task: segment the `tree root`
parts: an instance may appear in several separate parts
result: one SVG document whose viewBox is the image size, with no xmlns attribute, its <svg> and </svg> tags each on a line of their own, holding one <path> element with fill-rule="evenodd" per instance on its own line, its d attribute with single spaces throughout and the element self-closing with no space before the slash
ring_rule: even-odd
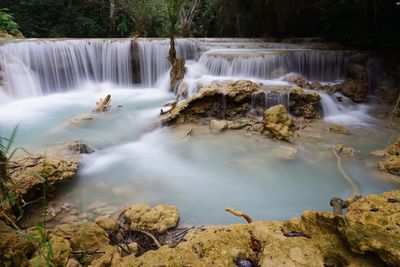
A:
<svg viewBox="0 0 400 267">
<path fill-rule="evenodd" d="M 357 184 L 356 183 L 350 175 L 343 169 L 341 161 L 341 158 L 337 152 L 333 146 L 331 150 L 336 158 L 337 162 L 337 166 L 342 175 L 345 179 L 350 185 L 352 189 L 353 195 L 360 195 L 360 191 Z"/>
<path fill-rule="evenodd" d="M 243 217 L 247 222 L 248 223 L 252 223 L 253 221 L 247 214 L 241 211 L 239 211 L 233 208 L 225 208 L 225 212 L 226 211 L 238 217 Z"/>
</svg>

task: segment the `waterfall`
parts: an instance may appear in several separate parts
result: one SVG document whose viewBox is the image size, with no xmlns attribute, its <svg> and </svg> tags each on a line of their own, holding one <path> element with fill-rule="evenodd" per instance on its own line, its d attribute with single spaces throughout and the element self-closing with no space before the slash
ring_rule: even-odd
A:
<svg viewBox="0 0 400 267">
<path fill-rule="evenodd" d="M 14 42 L 6 44 L 0 47 L 0 68 L 4 72 L 5 82 L 5 91 L 12 95 L 19 96 L 39 95 L 67 90 L 73 88 L 86 81 L 91 81 L 102 82 L 107 81 L 122 85 L 127 85 L 131 83 L 132 78 L 130 58 L 130 54 L 131 40 L 64 40 L 60 41 L 48 40 L 44 41 L 32 41 Z"/>
<path fill-rule="evenodd" d="M 344 68 L 347 53 L 342 51 L 334 51 L 296 50 L 280 50 L 240 49 L 230 49 L 228 50 L 224 49 L 222 50 L 212 50 L 203 54 L 200 59 L 200 63 L 206 67 L 212 75 L 219 76 L 249 77 L 265 79 L 269 79 L 276 78 L 291 72 L 295 72 L 300 74 L 310 80 L 327 81 L 333 81 L 343 78 L 344 74 Z"/>
</svg>

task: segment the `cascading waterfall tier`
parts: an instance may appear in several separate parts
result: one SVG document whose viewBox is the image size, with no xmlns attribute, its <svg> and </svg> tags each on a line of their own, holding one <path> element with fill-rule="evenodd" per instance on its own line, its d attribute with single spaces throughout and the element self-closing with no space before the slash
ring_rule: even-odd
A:
<svg viewBox="0 0 400 267">
<path fill-rule="evenodd" d="M 134 83 L 139 84 L 143 87 L 161 87 L 157 81 L 167 81 L 170 65 L 167 59 L 169 48 L 169 39 L 99 39 L 77 40 L 52 40 L 28 40 L 6 43 L 0 46 L 0 69 L 4 75 L 4 90 L 11 96 L 22 97 L 46 94 L 78 88 L 86 81 L 103 82 L 111 82 L 118 85 L 130 85 Z M 187 59 L 188 78 L 194 84 L 198 81 L 210 81 L 224 79 L 256 78 L 265 80 L 277 78 L 290 72 L 296 72 L 311 80 L 329 81 L 343 78 L 348 51 L 311 50 L 305 45 L 292 44 L 270 43 L 257 39 L 176 39 L 176 45 L 177 57 Z"/>
<path fill-rule="evenodd" d="M 265 79 L 270 79 L 277 78 L 285 74 L 293 72 L 298 73 L 310 80 L 325 81 L 332 81 L 342 79 L 345 74 L 344 72 L 346 60 L 348 53 L 344 51 L 289 50 L 243 49 L 223 49 L 219 50 L 212 50 L 203 54 L 199 62 L 206 67 L 211 75 L 218 76 L 249 77 Z"/>
<path fill-rule="evenodd" d="M 14 42 L 6 44 L 0 47 L 0 68 L 3 70 L 5 79 L 5 89 L 9 94 L 17 96 L 23 96 L 40 95 L 54 92 L 58 92 L 73 88 L 86 81 L 91 81 L 102 82 L 107 81 L 122 85 L 126 85 L 131 84 L 132 76 L 131 70 L 130 55 L 131 40 L 96 40 L 50 40 Z"/>
</svg>

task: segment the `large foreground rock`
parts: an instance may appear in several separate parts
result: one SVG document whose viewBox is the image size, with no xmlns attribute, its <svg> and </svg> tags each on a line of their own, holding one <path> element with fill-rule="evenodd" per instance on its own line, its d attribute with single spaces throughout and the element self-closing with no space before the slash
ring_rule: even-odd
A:
<svg viewBox="0 0 400 267">
<path fill-rule="evenodd" d="M 7 184 L 7 187 L 14 191 L 20 197 L 25 201 L 29 201 L 39 197 L 45 182 L 49 191 L 54 185 L 71 179 L 76 173 L 78 169 L 78 163 L 71 161 L 67 161 L 61 158 L 42 155 L 34 155 L 32 156 L 27 156 L 16 158 L 8 164 L 8 172 L 13 184 Z M 17 185 L 15 189 L 13 185 Z"/>
</svg>

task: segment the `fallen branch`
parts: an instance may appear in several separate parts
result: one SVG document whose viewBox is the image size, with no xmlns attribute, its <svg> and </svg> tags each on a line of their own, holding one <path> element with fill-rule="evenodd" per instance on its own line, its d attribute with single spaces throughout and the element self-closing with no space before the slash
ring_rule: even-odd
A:
<svg viewBox="0 0 400 267">
<path fill-rule="evenodd" d="M 247 214 L 241 211 L 239 211 L 233 208 L 225 208 L 225 212 L 226 211 L 238 217 L 243 217 L 248 223 L 252 223 L 253 221 Z"/>
<path fill-rule="evenodd" d="M 109 93 L 104 99 L 100 99 L 97 103 L 96 101 L 96 108 L 91 111 L 95 113 L 105 112 L 109 110 L 110 108 L 111 96 Z"/>
<path fill-rule="evenodd" d="M 1 214 L 3 217 L 7 219 L 7 221 L 9 221 L 15 229 L 22 231 L 21 230 L 18 226 L 17 226 L 13 220 L 2 211 Z"/>
</svg>

